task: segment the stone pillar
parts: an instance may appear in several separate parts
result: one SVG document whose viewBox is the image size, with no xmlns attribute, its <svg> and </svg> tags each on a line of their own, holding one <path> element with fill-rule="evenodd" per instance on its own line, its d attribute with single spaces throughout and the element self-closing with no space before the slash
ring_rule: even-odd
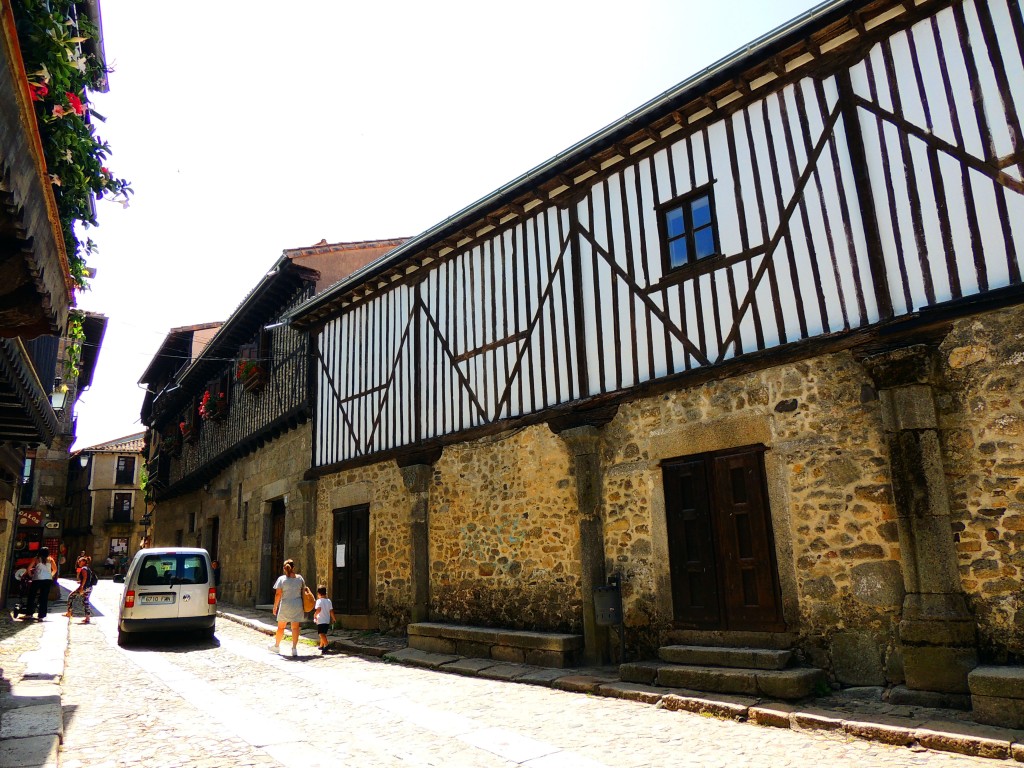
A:
<svg viewBox="0 0 1024 768">
<path fill-rule="evenodd" d="M 595 426 L 586 425 L 567 428 L 557 434 L 566 442 L 572 455 L 578 503 L 584 646 L 584 661 L 591 665 L 604 664 L 608 658 L 608 635 L 605 628 L 597 625 L 593 597 L 595 587 L 604 585 L 606 577 L 602 505 L 602 478 L 600 458 L 601 428 Z"/>
<path fill-rule="evenodd" d="M 907 688 L 949 694 L 968 694 L 967 675 L 978 664 L 976 626 L 967 606 L 959 576 L 933 390 L 935 375 L 932 349 L 925 345 L 916 345 L 868 357 L 863 362 L 878 388 L 889 449 L 893 491 L 906 592 L 899 629 Z"/>
<path fill-rule="evenodd" d="M 432 463 L 399 465 L 405 486 L 413 496 L 412 506 L 410 512 L 410 529 L 412 545 L 412 560 L 413 602 L 410 620 L 414 623 L 429 621 L 429 496 L 429 489 L 433 471 Z"/>
<path fill-rule="evenodd" d="M 295 484 L 296 495 L 299 505 L 297 513 L 301 515 L 301 531 L 304 544 L 303 566 L 308 577 L 312 577 L 313 584 L 308 584 L 315 594 L 316 587 L 320 582 L 330 586 L 331 571 L 329 565 L 325 574 L 320 574 L 316 557 L 316 502 L 317 482 L 312 480 L 301 480 Z"/>
</svg>

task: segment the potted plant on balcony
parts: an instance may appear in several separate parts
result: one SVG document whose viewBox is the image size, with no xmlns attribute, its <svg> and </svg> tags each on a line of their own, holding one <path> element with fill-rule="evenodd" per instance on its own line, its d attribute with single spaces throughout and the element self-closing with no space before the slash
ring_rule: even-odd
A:
<svg viewBox="0 0 1024 768">
<path fill-rule="evenodd" d="M 160 444 L 160 450 L 161 452 L 174 457 L 179 457 L 182 450 L 183 436 L 181 428 L 177 429 L 171 429 L 166 431 L 161 435 Z"/>
<path fill-rule="evenodd" d="M 179 430 L 184 441 L 190 444 L 195 443 L 198 438 L 198 430 L 194 424 L 186 421 L 181 421 L 179 425 Z"/>
<path fill-rule="evenodd" d="M 266 369 L 257 361 L 250 359 L 241 359 L 238 364 L 235 376 L 236 380 L 242 383 L 243 388 L 245 392 L 254 393 L 259 391 L 266 385 L 267 379 Z"/>
<path fill-rule="evenodd" d="M 215 395 L 208 389 L 204 394 L 199 407 L 199 414 L 201 418 L 207 421 L 219 421 L 226 417 L 228 409 L 227 401 L 224 393 L 220 392 Z"/>
</svg>

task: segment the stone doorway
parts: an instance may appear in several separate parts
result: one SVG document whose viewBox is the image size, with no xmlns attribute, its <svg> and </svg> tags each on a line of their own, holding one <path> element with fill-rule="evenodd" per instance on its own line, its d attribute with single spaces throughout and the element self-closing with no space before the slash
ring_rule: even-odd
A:
<svg viewBox="0 0 1024 768">
<path fill-rule="evenodd" d="M 765 478 L 763 445 L 666 460 L 662 464 L 674 623 L 678 628 L 780 632 L 785 630 Z"/>
<path fill-rule="evenodd" d="M 331 597 L 337 613 L 348 615 L 364 615 L 369 613 L 369 506 L 365 504 L 334 510 L 334 564 Z"/>
</svg>

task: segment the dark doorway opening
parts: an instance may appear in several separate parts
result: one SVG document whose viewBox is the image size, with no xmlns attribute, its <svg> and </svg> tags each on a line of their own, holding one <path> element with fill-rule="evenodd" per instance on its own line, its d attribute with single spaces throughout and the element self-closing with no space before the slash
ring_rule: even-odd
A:
<svg viewBox="0 0 1024 768">
<path fill-rule="evenodd" d="M 274 499 L 270 504 L 270 559 L 268 565 L 265 591 L 267 595 L 267 602 L 272 603 L 274 599 L 274 592 L 273 585 L 283 572 L 283 563 L 286 558 L 285 551 L 285 527 L 286 511 L 283 499 Z"/>
<path fill-rule="evenodd" d="M 785 631 L 764 470 L 764 446 L 756 446 L 669 460 L 662 463 L 674 617 L 677 627 L 725 630 Z"/>
<path fill-rule="evenodd" d="M 337 613 L 355 615 L 369 613 L 369 505 L 361 505 L 334 510 L 334 564 L 331 596 Z"/>
</svg>

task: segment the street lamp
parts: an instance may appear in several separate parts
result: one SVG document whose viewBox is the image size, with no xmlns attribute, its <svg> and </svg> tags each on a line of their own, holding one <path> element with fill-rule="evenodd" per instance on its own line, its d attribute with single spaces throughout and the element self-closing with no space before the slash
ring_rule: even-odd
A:
<svg viewBox="0 0 1024 768">
<path fill-rule="evenodd" d="M 55 377 L 53 389 L 50 395 L 51 406 L 60 419 L 63 414 L 63 410 L 66 404 L 67 398 L 67 388 L 62 386 L 62 379 L 59 377 Z"/>
</svg>

